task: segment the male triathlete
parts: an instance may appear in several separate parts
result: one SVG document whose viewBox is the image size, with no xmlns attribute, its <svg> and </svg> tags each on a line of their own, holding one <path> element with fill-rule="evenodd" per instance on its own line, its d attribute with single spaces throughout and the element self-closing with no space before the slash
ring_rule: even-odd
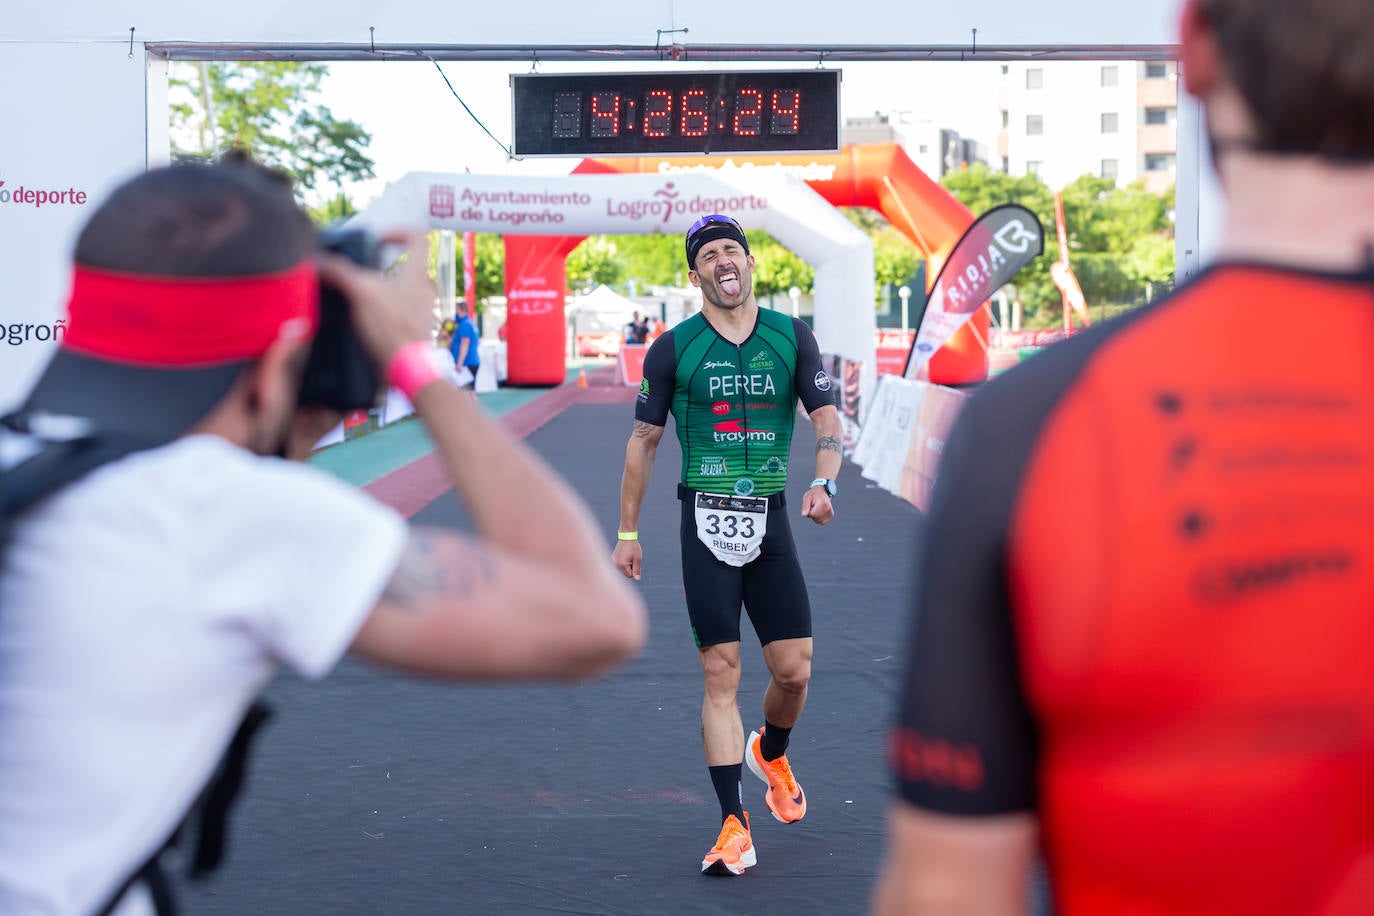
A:
<svg viewBox="0 0 1374 916">
<path fill-rule="evenodd" d="M 1024 913 L 1027 866 L 1037 848 L 1046 853 L 1057 913 L 1066 914 L 1374 914 L 1374 247 L 1374 14 L 1360 0 L 1187 0 L 1181 18 L 1180 65 L 1187 90 L 1202 101 L 1228 207 L 1217 262 L 1167 300 L 1056 346 L 978 392 L 967 405 L 944 453 L 917 582 L 914 633 L 891 762 L 899 786 L 878 912 Z"/>
<path fill-rule="evenodd" d="M 765 801 L 776 818 L 786 824 L 803 818 L 807 803 L 784 752 L 806 699 L 813 650 L 808 596 L 784 507 L 790 442 L 799 398 L 817 432 L 815 476 L 802 496 L 801 515 L 822 526 L 831 520 L 841 459 L 841 424 L 813 332 L 800 320 L 758 307 L 751 288 L 754 263 L 743 229 L 729 216 L 709 215 L 691 225 L 685 240 L 690 281 L 703 291 L 703 309 L 657 338 L 648 351 L 622 480 L 620 531 L 613 559 L 625 576 L 640 579 L 642 552 L 636 529 L 652 463 L 671 411 L 684 455 L 680 485 L 682 566 L 689 615 L 704 674 L 703 744 L 722 819 L 717 841 L 701 862 L 703 873 L 740 875 L 757 860 L 740 791 L 743 758 L 766 785 Z M 745 738 L 736 699 L 740 676 L 740 605 L 749 613 L 772 678 L 763 699 L 764 727 Z"/>
</svg>

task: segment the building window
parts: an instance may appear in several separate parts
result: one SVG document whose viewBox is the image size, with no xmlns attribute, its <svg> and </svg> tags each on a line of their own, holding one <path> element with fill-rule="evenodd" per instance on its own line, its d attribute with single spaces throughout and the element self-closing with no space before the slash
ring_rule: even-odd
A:
<svg viewBox="0 0 1374 916">
<path fill-rule="evenodd" d="M 1175 167 L 1175 154 L 1169 153 L 1162 153 L 1158 154 L 1146 154 L 1144 158 L 1145 170 L 1150 172 L 1169 171 L 1173 171 Z"/>
<path fill-rule="evenodd" d="M 1010 163 L 1009 157 L 1003 156 L 1001 159 L 1001 172 L 1004 174 L 1010 174 L 1009 162 Z"/>
<path fill-rule="evenodd" d="M 1044 164 L 1040 161 L 1029 160 L 1026 164 L 1026 172 L 1030 175 L 1039 176 L 1043 165 Z"/>
<path fill-rule="evenodd" d="M 1101 67 L 1100 86 L 1106 88 L 1118 86 L 1118 69 L 1116 65 Z"/>
<path fill-rule="evenodd" d="M 1167 78 L 1168 74 L 1168 65 L 1164 62 L 1147 62 L 1145 66 L 1145 75 L 1147 79 L 1160 79 Z"/>
<path fill-rule="evenodd" d="M 1101 133 L 1106 134 L 1114 134 L 1118 132 L 1118 114 L 1114 112 L 1108 112 L 1101 115 Z"/>
<path fill-rule="evenodd" d="M 1101 177 L 1114 180 L 1118 177 L 1119 171 L 1118 159 L 1103 159 L 1101 162 Z"/>
<path fill-rule="evenodd" d="M 1001 111 L 1001 118 L 1002 122 L 1001 125 L 1003 129 L 1007 129 L 1009 126 L 1009 111 L 1005 109 Z"/>
<path fill-rule="evenodd" d="M 1043 116 L 1036 114 L 1034 115 L 1028 115 L 1026 119 L 1026 132 L 1028 136 L 1034 136 L 1043 135 L 1044 129 Z"/>
<path fill-rule="evenodd" d="M 1044 72 L 1042 68 L 1031 68 L 1026 70 L 1026 88 L 1033 90 L 1043 89 L 1044 84 Z"/>
<path fill-rule="evenodd" d="M 1145 108 L 1145 125 L 1165 125 L 1170 124 L 1172 120 L 1171 116 L 1176 109 L 1170 108 Z"/>
</svg>

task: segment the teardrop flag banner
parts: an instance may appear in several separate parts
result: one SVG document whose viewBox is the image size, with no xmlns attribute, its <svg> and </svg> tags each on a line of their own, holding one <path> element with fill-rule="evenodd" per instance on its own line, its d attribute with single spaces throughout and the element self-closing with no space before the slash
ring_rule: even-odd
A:
<svg viewBox="0 0 1374 916">
<path fill-rule="evenodd" d="M 968 228 L 950 253 L 932 287 L 924 314 L 907 359 L 904 376 L 910 379 L 922 378 L 924 370 L 931 357 L 994 293 L 1044 251 L 1044 233 L 1040 221 L 1032 211 L 1017 204 L 1004 204 L 987 211 Z"/>
</svg>

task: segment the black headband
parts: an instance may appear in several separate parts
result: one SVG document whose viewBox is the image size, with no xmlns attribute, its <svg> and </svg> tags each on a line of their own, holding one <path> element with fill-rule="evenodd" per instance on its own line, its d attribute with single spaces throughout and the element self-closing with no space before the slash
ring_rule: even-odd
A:
<svg viewBox="0 0 1374 916">
<path fill-rule="evenodd" d="M 690 270 L 695 270 L 695 258 L 700 249 L 709 242 L 721 238 L 731 238 L 739 242 L 748 255 L 750 252 L 748 242 L 742 230 L 732 223 L 720 222 L 711 222 L 701 229 L 687 237 L 685 242 L 687 263 Z"/>
</svg>

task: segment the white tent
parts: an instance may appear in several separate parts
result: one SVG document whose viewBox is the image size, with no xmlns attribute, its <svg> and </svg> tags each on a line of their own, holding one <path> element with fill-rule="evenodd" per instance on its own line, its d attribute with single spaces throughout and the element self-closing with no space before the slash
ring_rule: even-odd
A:
<svg viewBox="0 0 1374 916">
<path fill-rule="evenodd" d="M 589 293 L 574 297 L 568 308 L 591 313 L 608 313 L 612 315 L 623 315 L 627 322 L 635 311 L 643 311 L 642 307 L 632 300 L 617 293 L 604 284 L 600 284 Z"/>
<path fill-rule="evenodd" d="M 593 349 L 599 355 L 612 355 L 617 352 L 625 338 L 626 328 L 636 311 L 643 312 L 643 307 L 602 284 L 589 293 L 573 298 L 568 306 L 568 317 L 576 343 L 575 354 L 588 356 Z"/>
</svg>

